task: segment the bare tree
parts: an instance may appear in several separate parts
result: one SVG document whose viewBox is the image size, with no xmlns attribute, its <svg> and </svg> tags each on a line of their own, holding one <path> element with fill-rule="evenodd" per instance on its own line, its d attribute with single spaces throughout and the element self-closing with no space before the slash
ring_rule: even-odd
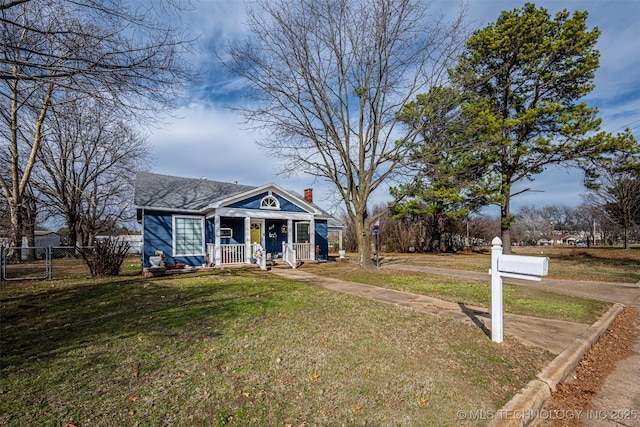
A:
<svg viewBox="0 0 640 427">
<path fill-rule="evenodd" d="M 592 192 L 586 199 L 591 206 L 600 208 L 610 222 L 620 227 L 624 248 L 629 250 L 629 234 L 633 227 L 639 225 L 640 215 L 640 173 L 615 162 L 609 166 L 602 165 L 600 169 L 600 188 Z"/>
<path fill-rule="evenodd" d="M 357 236 L 355 231 L 355 227 L 351 219 L 344 211 L 340 211 L 338 218 L 340 222 L 346 225 L 346 227 L 343 233 L 343 248 L 347 251 L 352 252 L 357 250 Z"/>
<path fill-rule="evenodd" d="M 549 222 L 542 214 L 539 209 L 532 206 L 523 206 L 516 212 L 516 221 L 514 225 L 514 241 L 524 241 L 530 243 L 535 243 L 542 236 L 550 232 Z"/>
<path fill-rule="evenodd" d="M 471 239 L 471 244 L 473 248 L 485 245 L 490 245 L 494 237 L 498 235 L 500 230 L 500 220 L 498 219 L 485 216 L 477 216 L 470 219 L 468 223 L 469 229 L 469 235 Z"/>
<path fill-rule="evenodd" d="M 233 72 L 248 82 L 252 101 L 242 108 L 249 125 L 270 130 L 269 137 L 259 143 L 271 154 L 285 160 L 283 174 L 307 173 L 334 183 L 338 200 L 344 203 L 348 215 L 355 225 L 358 239 L 359 265 L 371 265 L 371 224 L 378 216 L 366 214 L 372 193 L 389 180 L 403 177 L 402 163 L 417 132 L 413 129 L 400 129 L 396 122 L 396 114 L 411 98 L 446 79 L 446 70 L 461 43 L 462 12 L 450 23 L 434 18 L 428 4 L 417 0 L 257 0 L 248 11 L 248 25 L 251 35 L 245 43 L 231 46 L 229 52 L 231 59 L 227 64 Z"/>
<path fill-rule="evenodd" d="M 380 229 L 380 238 L 384 245 L 388 251 L 407 252 L 415 251 L 422 252 L 427 245 L 426 242 L 429 236 L 429 231 L 425 219 L 421 216 L 408 214 L 408 213 L 396 218 L 389 212 L 381 218 Z"/>
<path fill-rule="evenodd" d="M 583 203 L 575 208 L 576 216 L 576 232 L 586 237 L 586 243 L 588 247 L 596 244 L 596 224 L 601 221 L 601 213 L 600 209 L 589 205 L 585 198 L 586 197 L 588 200 L 589 195 L 583 197 Z"/>
<path fill-rule="evenodd" d="M 63 216 L 69 231 L 69 244 L 74 247 L 78 242 L 83 246 L 91 245 L 96 232 L 102 224 L 113 223 L 117 219 L 123 219 L 132 199 L 132 181 L 136 171 L 143 168 L 150 155 L 150 149 L 146 140 L 118 117 L 118 113 L 101 107 L 90 100 L 71 102 L 54 108 L 54 113 L 47 123 L 48 133 L 38 154 L 41 166 L 36 169 L 34 182 L 50 212 Z"/>
<path fill-rule="evenodd" d="M 45 133 L 45 119 L 59 102 L 67 102 L 70 93 L 79 98 L 91 97 L 106 105 L 120 108 L 123 116 L 142 121 L 151 121 L 158 110 L 169 106 L 176 97 L 179 84 L 190 79 L 190 74 L 181 57 L 185 43 L 176 29 L 158 20 L 153 20 L 153 8 L 133 7 L 121 0 L 84 0 L 73 2 L 58 0 L 18 0 L 2 4 L 0 8 L 0 42 L 2 46 L 0 57 L 0 113 L 5 126 L 0 127 L 3 141 L 0 150 L 8 159 L 8 176 L 0 175 L 0 186 L 9 206 L 11 223 L 10 246 L 19 246 L 23 225 L 22 210 L 23 200 Z M 62 100 L 59 95 L 61 91 L 66 94 Z"/>
</svg>

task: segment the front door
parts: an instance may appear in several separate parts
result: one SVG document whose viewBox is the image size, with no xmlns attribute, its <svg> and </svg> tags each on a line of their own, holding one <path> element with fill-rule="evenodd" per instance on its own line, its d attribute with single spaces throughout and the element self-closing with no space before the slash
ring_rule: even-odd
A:
<svg viewBox="0 0 640 427">
<path fill-rule="evenodd" d="M 263 245 L 262 238 L 262 222 L 251 222 L 250 227 L 250 234 L 251 242 L 252 244 L 257 243 Z"/>
</svg>

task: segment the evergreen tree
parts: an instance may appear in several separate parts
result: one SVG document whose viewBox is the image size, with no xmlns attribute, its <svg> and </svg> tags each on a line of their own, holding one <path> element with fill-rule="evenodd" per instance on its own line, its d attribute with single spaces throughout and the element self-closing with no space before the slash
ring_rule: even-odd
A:
<svg viewBox="0 0 640 427">
<path fill-rule="evenodd" d="M 501 213 L 501 235 L 506 252 L 510 250 L 510 227 L 513 221 L 510 210 L 511 198 L 530 189 L 514 193 L 512 189 L 515 182 L 532 179 L 549 165 L 556 164 L 579 165 L 589 172 L 591 163 L 601 155 L 614 151 L 631 149 L 635 141 L 628 131 L 614 136 L 601 131 L 597 110 L 579 101 L 594 88 L 593 79 L 599 64 L 599 52 L 595 47 L 600 32 L 597 27 L 590 30 L 586 27 L 587 11 L 577 11 L 571 16 L 567 10 L 559 12 L 553 17 L 543 8 L 527 3 L 523 8 L 503 12 L 495 23 L 474 32 L 467 42 L 458 64 L 451 72 L 452 80 L 460 85 L 461 89 L 472 96 L 463 106 L 465 113 L 476 118 L 477 137 L 491 147 L 487 153 L 492 156 L 490 172 L 500 181 L 499 190 Z"/>
<path fill-rule="evenodd" d="M 463 219 L 486 203 L 490 194 L 486 189 L 491 188 L 482 181 L 485 176 L 483 150 L 478 149 L 482 144 L 474 137 L 468 122 L 462 116 L 460 107 L 463 99 L 462 95 L 451 88 L 433 87 L 428 93 L 417 96 L 416 100 L 404 105 L 397 118 L 415 130 L 418 137 L 408 158 L 407 168 L 415 172 L 413 180 L 409 185 L 392 188 L 393 195 L 404 194 L 405 198 L 395 206 L 396 217 L 410 215 L 428 218 L 430 223 L 430 251 L 437 252 L 441 251 L 441 235 L 448 220 L 458 220 Z"/>
</svg>

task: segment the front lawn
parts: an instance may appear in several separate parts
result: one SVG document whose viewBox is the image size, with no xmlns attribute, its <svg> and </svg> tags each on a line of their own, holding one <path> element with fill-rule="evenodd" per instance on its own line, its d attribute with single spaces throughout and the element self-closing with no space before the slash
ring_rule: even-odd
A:
<svg viewBox="0 0 640 427">
<path fill-rule="evenodd" d="M 503 344 L 492 343 L 478 327 L 444 317 L 434 317 L 354 296 L 333 292 L 254 270 L 242 269 L 211 273 L 147 279 L 135 275 L 107 278 L 78 277 L 37 282 L 0 283 L 0 424 L 7 425 L 61 426 L 67 423 L 82 426 L 171 426 L 259 425 L 264 426 L 335 425 L 483 425 L 487 420 L 462 420 L 457 414 L 498 409 L 554 357 L 547 352 L 507 338 Z"/>
<path fill-rule="evenodd" d="M 453 302 L 479 306 L 489 309 L 491 296 L 490 282 L 427 274 L 406 270 L 380 268 L 371 270 L 357 268 L 354 263 L 305 264 L 305 271 L 323 276 L 331 277 L 429 296 Z M 611 307 L 610 303 L 554 293 L 518 285 L 503 284 L 503 299 L 505 312 L 529 316 L 591 324 L 598 319 Z"/>
<path fill-rule="evenodd" d="M 591 248 L 581 247 L 524 246 L 512 248 L 512 253 L 516 255 L 539 256 L 549 257 L 549 278 L 576 280 L 636 283 L 640 282 L 640 246 L 635 246 L 628 250 L 617 247 L 595 247 Z M 485 247 L 483 252 L 464 253 L 420 254 L 409 254 L 381 253 L 384 263 L 403 263 L 433 267 L 486 272 L 490 267 L 490 247 Z"/>
</svg>

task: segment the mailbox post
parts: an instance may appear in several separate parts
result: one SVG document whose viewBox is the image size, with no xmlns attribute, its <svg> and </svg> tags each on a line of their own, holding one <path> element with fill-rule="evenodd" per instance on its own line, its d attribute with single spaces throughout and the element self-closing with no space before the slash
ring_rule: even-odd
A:
<svg viewBox="0 0 640 427">
<path fill-rule="evenodd" d="M 503 341 L 503 309 L 502 276 L 498 272 L 498 261 L 503 251 L 501 238 L 495 237 L 492 242 L 491 259 L 491 268 L 490 272 L 491 276 L 491 329 L 492 341 L 500 343 Z"/>
<path fill-rule="evenodd" d="M 496 236 L 492 241 L 491 260 L 491 302 L 492 340 L 499 343 L 503 341 L 503 305 L 502 278 L 507 277 L 528 280 L 540 281 L 542 277 L 548 274 L 548 257 L 543 257 L 521 256 L 503 254 L 502 240 Z"/>
</svg>

